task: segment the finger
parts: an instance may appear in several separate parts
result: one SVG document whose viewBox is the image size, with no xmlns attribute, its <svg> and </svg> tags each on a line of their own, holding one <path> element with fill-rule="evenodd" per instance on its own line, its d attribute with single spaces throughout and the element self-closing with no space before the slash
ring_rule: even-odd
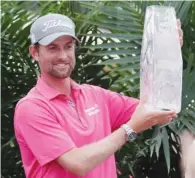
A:
<svg viewBox="0 0 195 178">
<path fill-rule="evenodd" d="M 177 23 L 178 31 L 179 35 L 180 45 L 183 46 L 183 32 L 181 28 L 181 23 L 180 19 L 177 19 Z"/>
<path fill-rule="evenodd" d="M 177 24 L 180 29 L 181 27 L 181 23 L 180 19 L 177 19 Z"/>
<path fill-rule="evenodd" d="M 176 118 L 178 116 L 177 113 L 173 113 L 175 114 L 170 114 L 168 117 Z"/>
<path fill-rule="evenodd" d="M 166 121 L 167 118 L 170 122 L 171 121 L 176 118 L 178 117 L 177 113 L 173 113 L 175 114 L 171 114 L 169 115 L 164 117 Z"/>
<path fill-rule="evenodd" d="M 183 38 L 183 30 L 182 29 L 178 29 L 179 37 L 182 38 Z"/>
<path fill-rule="evenodd" d="M 179 36 L 180 41 L 183 40 L 183 31 L 180 29 L 178 30 Z"/>
<path fill-rule="evenodd" d="M 165 118 L 161 117 L 160 118 L 156 118 L 155 122 L 153 123 L 157 123 L 154 125 L 162 125 L 166 123 L 169 119 L 170 118 L 164 117 Z"/>
<path fill-rule="evenodd" d="M 147 101 L 147 96 L 144 96 L 140 99 L 139 104 L 141 105 L 145 105 Z"/>
<path fill-rule="evenodd" d="M 158 124 L 161 125 L 167 124 L 171 122 L 172 122 L 173 118 L 171 117 L 166 117 L 164 118 L 160 120 L 159 120 Z"/>
<path fill-rule="evenodd" d="M 175 114 L 171 114 L 173 115 L 163 116 L 157 117 L 149 118 L 149 121 L 148 122 L 151 127 L 155 125 L 162 125 L 170 123 L 177 115 Z"/>
<path fill-rule="evenodd" d="M 183 37 L 183 32 L 181 28 L 181 23 L 180 19 L 177 19 L 177 25 L 180 38 L 181 37 Z"/>
<path fill-rule="evenodd" d="M 172 122 L 175 118 L 177 118 L 178 115 L 175 113 L 176 114 L 172 114 L 164 117 L 157 118 L 159 119 L 159 124 L 161 125 Z"/>
<path fill-rule="evenodd" d="M 169 117 L 173 115 L 176 115 L 176 112 L 174 111 L 155 111 L 148 114 L 152 115 L 150 116 L 153 117 Z"/>
<path fill-rule="evenodd" d="M 183 43 L 183 32 L 180 28 L 178 31 L 179 35 L 180 44 L 182 47 Z"/>
<path fill-rule="evenodd" d="M 183 44 L 183 40 L 180 40 L 180 45 L 182 48 Z"/>
</svg>

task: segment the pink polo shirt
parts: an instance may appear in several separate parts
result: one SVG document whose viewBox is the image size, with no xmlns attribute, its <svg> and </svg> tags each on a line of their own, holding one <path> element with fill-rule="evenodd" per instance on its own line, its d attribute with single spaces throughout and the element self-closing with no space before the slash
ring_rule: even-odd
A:
<svg viewBox="0 0 195 178">
<path fill-rule="evenodd" d="M 76 147 L 81 147 L 84 145 L 92 143 L 102 139 L 111 134 L 111 132 L 120 127 L 120 125 L 128 121 L 135 109 L 138 103 L 137 99 L 126 97 L 99 87 L 85 84 L 80 85 L 71 80 L 73 100 L 72 100 L 65 95 L 61 94 L 56 90 L 48 85 L 40 78 L 39 78 L 35 87 L 31 89 L 27 95 L 18 102 L 15 111 L 14 121 L 15 133 L 20 148 L 22 160 L 25 172 L 27 178 L 79 178 L 76 175 L 61 167 L 55 160 L 61 155 Z M 84 178 L 117 178 L 115 160 L 114 155 L 113 155 L 87 174 Z"/>
</svg>

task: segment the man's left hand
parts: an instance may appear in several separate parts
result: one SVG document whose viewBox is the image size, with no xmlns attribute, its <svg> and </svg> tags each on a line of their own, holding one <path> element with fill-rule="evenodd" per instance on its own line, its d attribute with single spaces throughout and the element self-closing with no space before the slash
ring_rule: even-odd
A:
<svg viewBox="0 0 195 178">
<path fill-rule="evenodd" d="M 183 45 L 183 32 L 181 28 L 181 23 L 180 19 L 177 19 L 177 23 L 179 36 L 181 48 Z"/>
</svg>

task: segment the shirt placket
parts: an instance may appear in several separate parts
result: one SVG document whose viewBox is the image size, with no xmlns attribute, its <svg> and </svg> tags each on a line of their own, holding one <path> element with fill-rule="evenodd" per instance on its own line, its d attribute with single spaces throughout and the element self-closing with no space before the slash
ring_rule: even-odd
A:
<svg viewBox="0 0 195 178">
<path fill-rule="evenodd" d="M 75 94 L 73 91 L 73 100 L 72 98 L 70 99 L 69 97 L 68 102 L 69 106 L 72 107 L 73 110 L 75 111 L 76 115 L 77 118 L 82 127 L 86 129 L 87 128 L 87 124 L 84 118 L 83 117 L 81 112 L 79 108 L 79 104 L 80 104 L 78 100 L 78 96 L 75 96 Z"/>
</svg>

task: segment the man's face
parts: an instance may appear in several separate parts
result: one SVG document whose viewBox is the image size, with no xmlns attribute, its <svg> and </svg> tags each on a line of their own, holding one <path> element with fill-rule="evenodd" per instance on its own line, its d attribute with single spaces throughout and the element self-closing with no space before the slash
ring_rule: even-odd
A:
<svg viewBox="0 0 195 178">
<path fill-rule="evenodd" d="M 38 51 L 38 60 L 37 60 L 39 64 L 41 72 L 41 74 L 49 74 L 54 77 L 60 79 L 66 78 L 70 76 L 75 66 L 75 43 L 72 37 L 68 36 L 62 36 L 57 39 L 50 44 L 46 46 L 44 46 L 40 45 Z"/>
</svg>

